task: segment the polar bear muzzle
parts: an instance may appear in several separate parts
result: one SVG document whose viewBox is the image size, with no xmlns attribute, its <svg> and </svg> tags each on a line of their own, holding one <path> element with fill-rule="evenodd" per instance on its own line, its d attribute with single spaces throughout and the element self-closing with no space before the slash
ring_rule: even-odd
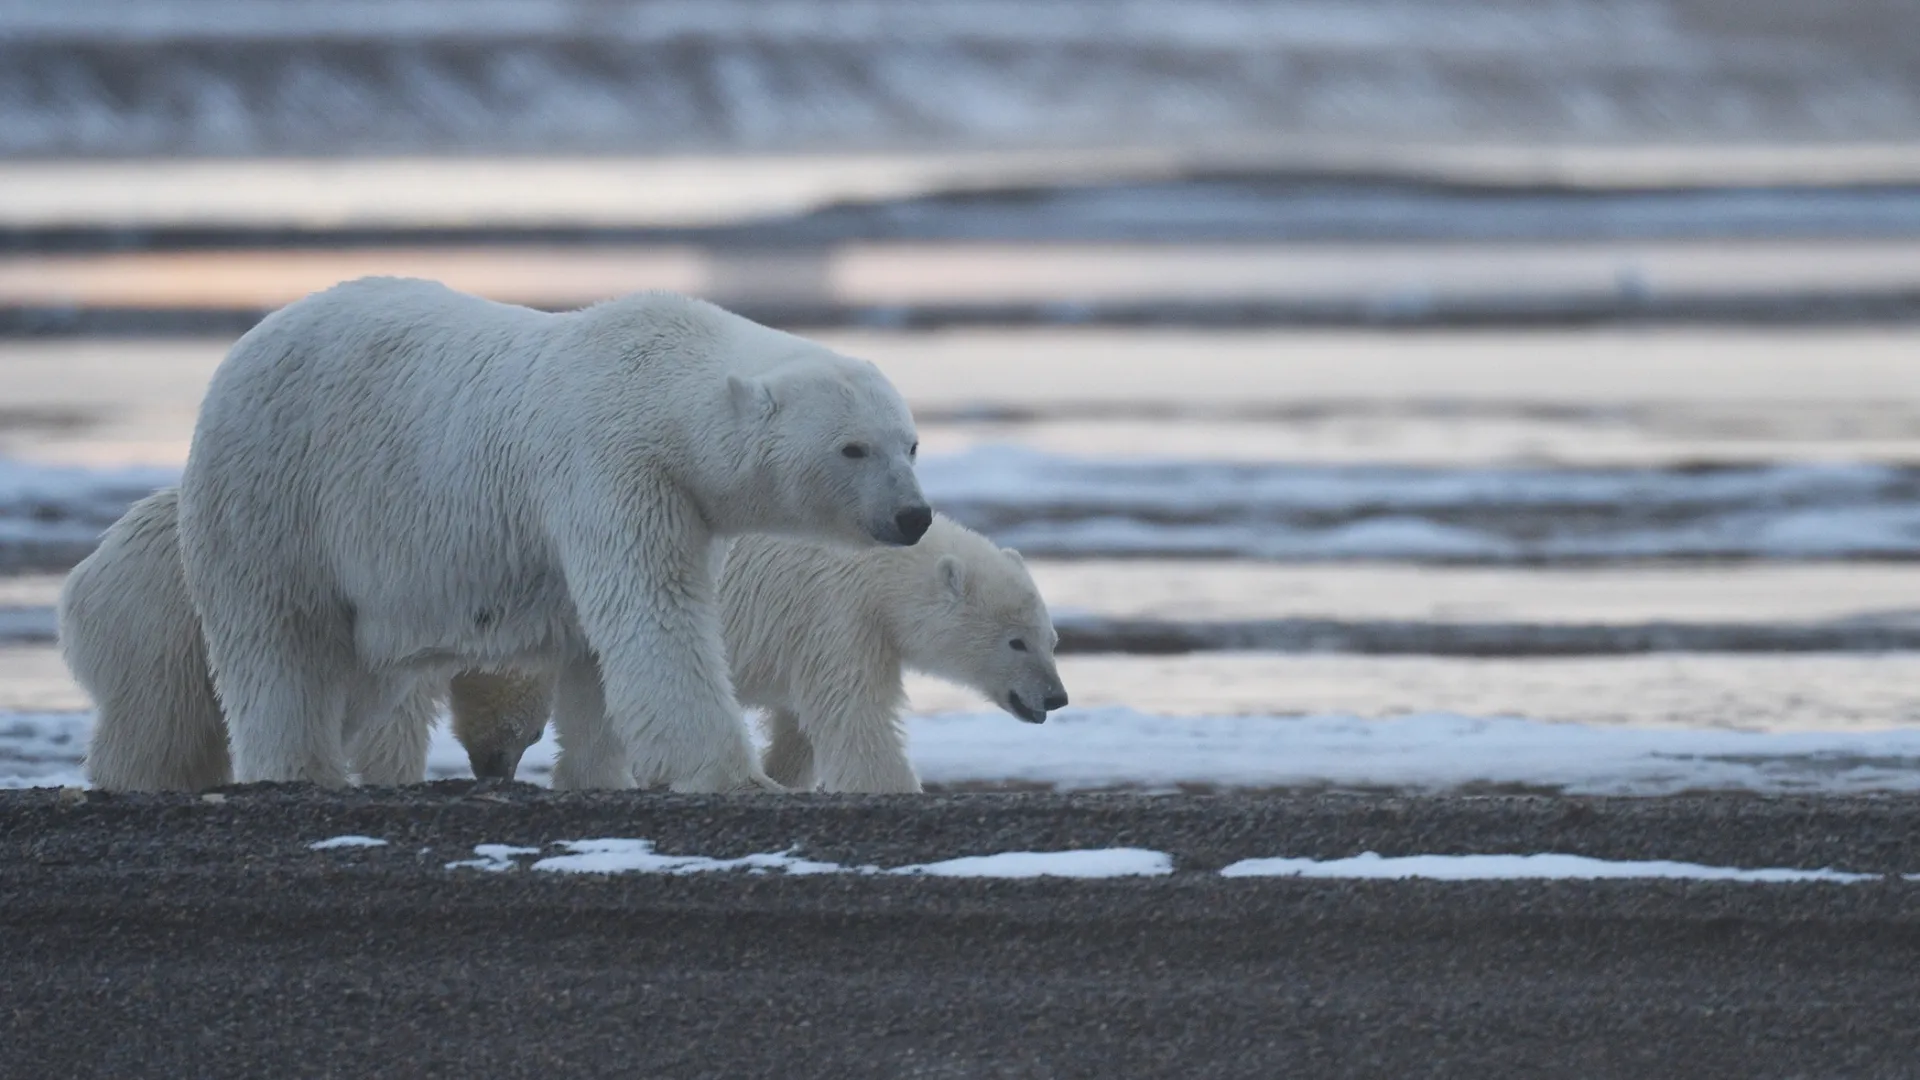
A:
<svg viewBox="0 0 1920 1080">
<path fill-rule="evenodd" d="M 932 509 L 928 506 L 923 504 L 902 509 L 895 514 L 893 524 L 896 536 L 876 537 L 884 542 L 894 543 L 903 546 L 912 546 L 922 538 L 930 527 L 932 522 Z"/>
</svg>

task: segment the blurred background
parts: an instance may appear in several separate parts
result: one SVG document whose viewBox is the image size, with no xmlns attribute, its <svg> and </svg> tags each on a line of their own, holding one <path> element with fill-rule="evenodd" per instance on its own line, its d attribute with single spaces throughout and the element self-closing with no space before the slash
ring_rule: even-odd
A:
<svg viewBox="0 0 1920 1080">
<path fill-rule="evenodd" d="M 502 300 L 560 310 L 640 287 L 692 292 L 878 362 L 908 394 L 922 425 L 927 488 L 944 511 L 1026 552 L 1056 614 L 1075 708 L 1032 730 L 938 683 L 914 683 L 916 759 L 930 782 L 953 786 L 1603 791 L 1920 790 L 1920 6 L 1906 0 L 261 0 L 0 0 L 0 783 L 73 782 L 89 719 L 53 648 L 52 602 L 61 576 L 132 499 L 178 476 L 205 381 L 231 340 L 272 307 L 362 273 L 422 275 Z M 463 773 L 465 758 L 436 747 L 435 769 Z"/>
</svg>

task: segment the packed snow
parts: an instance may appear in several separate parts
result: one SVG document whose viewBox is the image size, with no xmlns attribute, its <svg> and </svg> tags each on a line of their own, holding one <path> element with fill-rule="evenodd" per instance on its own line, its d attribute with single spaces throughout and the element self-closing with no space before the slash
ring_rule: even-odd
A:
<svg viewBox="0 0 1920 1080">
<path fill-rule="evenodd" d="M 366 848 L 387 846 L 388 840 L 358 835 L 343 835 L 311 843 L 307 846 L 314 851 L 348 848 Z"/>
<path fill-rule="evenodd" d="M 1014 852 L 958 858 L 934 863 L 879 870 L 870 866 L 852 867 L 800 858 L 788 852 L 754 854 L 731 859 L 659 854 L 650 841 L 635 839 L 601 839 L 559 842 L 567 854 L 545 858 L 531 864 L 535 871 L 586 873 L 613 873 L 632 872 L 680 874 L 738 870 L 760 873 L 776 871 L 790 875 L 834 873 L 881 873 L 918 876 L 1027 879 L 1041 877 L 1096 878 L 1171 874 L 1172 859 L 1163 853 L 1136 849 L 1108 849 L 1047 852 Z"/>
<path fill-rule="evenodd" d="M 500 872 L 516 869 L 515 857 L 540 854 L 540 848 L 498 844 L 479 844 L 473 850 L 477 858 L 446 863 L 446 870 L 474 869 L 492 872 Z"/>
<path fill-rule="evenodd" d="M 532 870 L 561 873 L 632 873 L 685 874 L 740 870 L 758 873 L 777 871 L 794 875 L 845 872 L 841 865 L 801 859 L 788 853 L 759 853 L 731 859 L 659 854 L 650 840 L 610 838 L 557 842 L 566 854 L 546 857 L 532 864 Z"/>
<path fill-rule="evenodd" d="M 733 858 L 663 854 L 647 839 L 605 838 L 557 841 L 552 845 L 565 853 L 540 858 L 527 864 L 535 872 L 599 874 L 637 873 L 679 875 L 733 871 L 791 875 L 844 874 L 1015 879 L 1053 877 L 1082 879 L 1165 875 L 1173 872 L 1172 858 L 1163 852 L 1126 848 L 1033 852 L 1007 852 L 884 869 L 869 865 L 851 866 L 802 858 L 789 851 L 760 853 Z M 541 855 L 542 848 L 483 843 L 473 849 L 477 858 L 446 863 L 446 869 L 475 869 L 494 872 L 518 869 L 517 858 Z"/>
<path fill-rule="evenodd" d="M 1165 876 L 1174 873 L 1174 859 L 1165 852 L 1135 848 L 1003 852 L 888 868 L 808 860 L 786 852 L 759 853 L 735 858 L 663 854 L 647 839 L 608 838 L 554 842 L 565 854 L 547 856 L 527 864 L 533 871 L 594 874 L 636 873 L 678 875 L 734 871 L 796 875 L 846 874 L 988 879 L 1097 879 Z M 1663 879 L 1753 883 L 1854 883 L 1881 879 L 1884 875 L 1830 869 L 1734 868 L 1673 861 L 1616 861 L 1559 853 L 1383 856 L 1370 851 L 1350 858 L 1323 860 L 1283 857 L 1243 859 L 1218 871 L 1227 878 L 1424 879 L 1445 881 Z M 520 869 L 517 858 L 539 856 L 542 848 L 484 843 L 475 847 L 476 859 L 448 863 L 446 869 L 476 869 L 494 872 Z"/>
<path fill-rule="evenodd" d="M 933 877 L 964 878 L 1025 879 L 1044 877 L 1101 878 L 1168 875 L 1173 872 L 1173 859 L 1163 852 L 1134 848 L 1110 848 L 1106 849 L 1046 852 L 1012 852 L 956 858 L 927 864 L 897 868 L 888 873 Z"/>
<path fill-rule="evenodd" d="M 1613 861 L 1566 854 L 1536 854 L 1422 855 L 1387 857 L 1369 852 L 1346 859 L 1264 858 L 1241 860 L 1220 870 L 1224 877 L 1293 877 L 1363 879 L 1425 879 L 1459 881 L 1511 880 L 1671 879 L 1773 883 L 1814 881 L 1848 883 L 1881 879 L 1882 875 L 1844 872 L 1830 869 L 1805 870 L 1780 868 L 1742 869 L 1669 861 Z"/>
</svg>

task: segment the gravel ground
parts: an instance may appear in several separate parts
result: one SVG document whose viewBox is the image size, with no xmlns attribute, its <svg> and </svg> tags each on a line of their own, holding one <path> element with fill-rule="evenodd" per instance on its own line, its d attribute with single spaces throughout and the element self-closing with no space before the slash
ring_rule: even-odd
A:
<svg viewBox="0 0 1920 1080">
<path fill-rule="evenodd" d="M 1603 857 L 1920 873 L 1916 804 L 1892 799 L 1161 798 L 1022 796 L 719 798 L 562 794 L 451 781 L 401 792 L 231 788 L 224 799 L 0 793 L 0 999 L 6 1076 L 1214 1076 L 1912 1076 L 1920 1046 L 1920 885 L 1893 880 L 1855 885 L 1735 885 L 1692 882 L 1358 882 L 1222 879 L 1211 871 L 1245 856 L 1561 851 Z M 531 844 L 607 836 L 653 838 L 662 850 L 725 856 L 792 847 L 813 858 L 892 865 L 1004 850 L 1131 845 L 1171 852 L 1178 872 L 1164 878 L 1041 882 L 727 875 L 598 877 L 446 870 L 479 842 Z M 309 842 L 350 832 L 389 839 L 389 847 L 312 852 Z"/>
</svg>

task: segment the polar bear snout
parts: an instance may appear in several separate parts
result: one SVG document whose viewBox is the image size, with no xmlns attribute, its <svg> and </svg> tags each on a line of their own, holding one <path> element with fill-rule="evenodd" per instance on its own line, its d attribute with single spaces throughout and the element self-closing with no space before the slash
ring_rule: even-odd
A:
<svg viewBox="0 0 1920 1080">
<path fill-rule="evenodd" d="M 912 452 L 908 448 L 909 436 L 896 436 L 887 441 L 899 444 L 889 448 L 880 448 L 878 439 L 865 443 L 860 457 L 842 459 L 847 468 L 847 492 L 858 509 L 856 518 L 867 539 L 882 545 L 908 547 L 916 545 L 932 525 L 934 513 L 916 477 Z"/>
<path fill-rule="evenodd" d="M 1009 691 L 1007 698 L 1008 709 L 1018 718 L 1026 722 L 1036 724 L 1044 723 L 1047 715 L 1046 710 L 1029 705 L 1017 691 Z"/>
<path fill-rule="evenodd" d="M 476 779 L 513 780 L 525 748 L 517 750 L 507 747 L 494 747 L 489 749 L 469 751 L 470 768 Z"/>
<path fill-rule="evenodd" d="M 1022 697 L 1018 691 L 1009 691 L 1007 695 L 1007 705 L 1010 712 L 1023 721 L 1036 724 L 1045 723 L 1048 713 L 1065 707 L 1069 701 L 1068 695 L 1063 687 L 1056 683 L 1054 687 L 1048 689 L 1041 698 L 1037 708 Z"/>
<path fill-rule="evenodd" d="M 872 539 L 880 544 L 903 547 L 915 546 L 930 528 L 933 514 L 931 509 L 923 503 L 915 501 L 868 525 L 867 532 Z"/>
<path fill-rule="evenodd" d="M 912 546 L 922 538 L 930 527 L 932 522 L 932 509 L 925 505 L 917 505 L 898 511 L 894 518 L 894 524 L 903 546 Z"/>
</svg>

